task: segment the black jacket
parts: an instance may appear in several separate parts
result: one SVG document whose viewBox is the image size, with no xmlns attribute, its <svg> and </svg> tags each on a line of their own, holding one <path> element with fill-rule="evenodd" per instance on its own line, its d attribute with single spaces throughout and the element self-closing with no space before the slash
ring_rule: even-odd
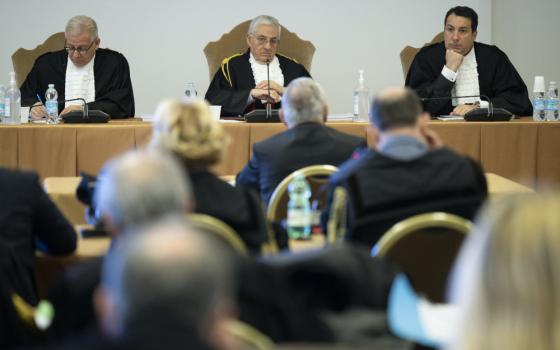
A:
<svg viewBox="0 0 560 350">
<path fill-rule="evenodd" d="M 319 123 L 303 123 L 253 145 L 253 156 L 243 170 L 237 175 L 236 186 L 253 188 L 259 192 L 264 203 L 268 204 L 271 195 L 278 184 L 290 173 L 301 168 L 312 165 L 327 164 L 337 166 L 348 159 L 356 148 L 365 147 L 367 143 L 365 139 L 344 133 Z"/>
</svg>

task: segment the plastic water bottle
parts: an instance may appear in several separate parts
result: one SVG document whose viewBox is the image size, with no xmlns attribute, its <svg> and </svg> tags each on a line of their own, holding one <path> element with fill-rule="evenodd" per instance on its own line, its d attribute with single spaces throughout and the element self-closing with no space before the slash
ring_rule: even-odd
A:
<svg viewBox="0 0 560 350">
<path fill-rule="evenodd" d="M 186 87 L 185 94 L 187 98 L 194 98 L 197 96 L 197 92 L 195 86 L 196 85 L 192 82 L 188 82 L 186 85 Z"/>
<path fill-rule="evenodd" d="M 288 236 L 292 239 L 310 239 L 310 222 L 311 216 L 310 203 L 309 199 L 311 195 L 310 187 L 304 175 L 297 175 L 288 187 L 288 191 L 289 197 L 287 215 L 287 226 Z"/>
<path fill-rule="evenodd" d="M 45 105 L 47 117 L 47 124 L 54 124 L 58 123 L 58 94 L 53 84 L 48 84 L 48 89 L 46 90 L 45 97 L 46 100 Z"/>
<path fill-rule="evenodd" d="M 559 120 L 559 102 L 558 89 L 557 85 L 555 81 L 550 81 L 549 86 L 547 91 L 546 116 L 546 121 L 555 121 Z"/>
<path fill-rule="evenodd" d="M 6 90 L 4 86 L 0 84 L 0 123 L 2 123 L 4 121 L 5 117 L 5 98 Z"/>
<path fill-rule="evenodd" d="M 353 120 L 361 122 L 367 122 L 369 115 L 369 107 L 370 103 L 369 98 L 369 90 L 364 84 L 364 69 L 359 70 L 359 81 L 357 86 L 354 91 L 353 95 L 354 101 L 354 107 Z"/>
<path fill-rule="evenodd" d="M 546 120 L 545 105 L 546 102 L 545 97 L 545 93 L 543 92 L 534 92 L 533 107 L 533 120 L 536 121 L 544 121 Z"/>
<path fill-rule="evenodd" d="M 16 83 L 15 72 L 10 72 L 10 80 L 9 87 L 5 95 L 5 106 L 6 124 L 10 124 L 15 125 L 21 123 L 21 95 Z"/>
<path fill-rule="evenodd" d="M 545 87 L 544 76 L 535 76 L 533 90 L 533 121 L 542 121 L 546 120 L 546 112 Z"/>
</svg>

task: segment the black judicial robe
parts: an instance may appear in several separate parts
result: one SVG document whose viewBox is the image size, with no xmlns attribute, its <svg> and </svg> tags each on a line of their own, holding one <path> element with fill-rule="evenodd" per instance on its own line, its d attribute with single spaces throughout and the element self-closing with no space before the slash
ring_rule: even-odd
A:
<svg viewBox="0 0 560 350">
<path fill-rule="evenodd" d="M 94 64 L 95 90 L 95 101 L 88 104 L 90 110 L 101 110 L 107 113 L 113 118 L 120 118 L 133 117 L 135 112 L 133 92 L 128 63 L 125 57 L 120 53 L 107 49 L 97 49 Z M 49 83 L 53 83 L 58 93 L 59 108 L 64 108 L 65 92 L 65 77 L 68 59 L 68 53 L 64 50 L 44 54 L 37 58 L 32 69 L 20 88 L 23 106 L 30 106 L 37 102 L 37 93 L 45 102 L 45 94 Z"/>
<path fill-rule="evenodd" d="M 505 108 L 514 114 L 520 116 L 532 115 L 532 105 L 528 97 L 527 87 L 506 54 L 495 46 L 475 42 L 474 47 L 476 56 L 480 94 L 488 96 L 495 107 Z M 421 48 L 413 61 L 407 76 L 405 85 L 415 90 L 421 98 L 450 96 L 454 83 L 449 81 L 440 73 L 445 64 L 445 56 L 446 50 L 443 42 Z M 453 110 L 451 99 L 447 100 L 425 101 L 424 108 L 433 115 L 443 115 L 448 114 Z"/>
<path fill-rule="evenodd" d="M 205 98 L 213 105 L 222 105 L 222 115 L 240 115 L 245 113 L 250 92 L 255 86 L 254 77 L 249 60 L 250 54 L 248 49 L 244 54 L 238 54 L 230 57 L 223 60 L 221 67 L 214 76 L 206 93 Z M 284 86 L 286 86 L 293 80 L 300 77 L 310 77 L 310 75 L 304 67 L 293 59 L 277 54 L 279 61 L 280 67 L 284 76 Z M 259 109 L 265 108 L 260 101 L 256 101 L 254 106 L 249 107 Z M 277 103 L 273 108 L 279 108 L 281 103 Z"/>
</svg>

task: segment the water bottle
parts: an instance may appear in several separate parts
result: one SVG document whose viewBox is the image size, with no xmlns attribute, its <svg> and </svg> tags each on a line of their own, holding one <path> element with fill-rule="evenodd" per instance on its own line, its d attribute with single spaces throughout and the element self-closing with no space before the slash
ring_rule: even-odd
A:
<svg viewBox="0 0 560 350">
<path fill-rule="evenodd" d="M 185 94 L 187 98 L 193 98 L 197 96 L 197 92 L 195 86 L 196 85 L 192 82 L 190 82 L 186 84 L 186 87 Z"/>
<path fill-rule="evenodd" d="M 294 179 L 289 185 L 288 190 L 289 197 L 287 215 L 287 226 L 288 236 L 292 239 L 310 239 L 310 216 L 311 212 L 309 199 L 311 195 L 310 187 L 304 175 L 296 175 Z"/>
<path fill-rule="evenodd" d="M 545 105 L 546 102 L 545 97 L 545 93 L 543 92 L 534 92 L 533 107 L 533 120 L 536 121 L 542 121 L 546 120 Z"/>
<path fill-rule="evenodd" d="M 546 121 L 559 121 L 559 101 L 558 90 L 557 85 L 555 81 L 550 81 L 549 86 L 547 92 L 546 117 Z"/>
<path fill-rule="evenodd" d="M 5 113 L 5 98 L 6 90 L 4 86 L 0 84 L 0 123 L 3 123 L 6 114 Z"/>
<path fill-rule="evenodd" d="M 363 69 L 359 71 L 359 81 L 357 86 L 354 91 L 353 98 L 354 96 L 354 107 L 353 120 L 361 122 L 368 122 L 370 101 L 369 100 L 369 90 L 364 84 L 364 71 Z"/>
<path fill-rule="evenodd" d="M 16 125 L 21 123 L 21 95 L 16 83 L 15 72 L 10 72 L 10 80 L 9 87 L 5 95 L 5 106 L 6 124 Z"/>
<path fill-rule="evenodd" d="M 545 111 L 546 111 L 545 89 L 544 76 L 535 76 L 534 80 L 533 95 L 533 121 L 542 121 L 546 120 L 546 115 Z"/>
<path fill-rule="evenodd" d="M 47 117 L 47 124 L 54 124 L 58 123 L 58 94 L 53 84 L 48 84 L 48 89 L 46 90 L 45 97 L 46 100 L 45 105 Z"/>
</svg>

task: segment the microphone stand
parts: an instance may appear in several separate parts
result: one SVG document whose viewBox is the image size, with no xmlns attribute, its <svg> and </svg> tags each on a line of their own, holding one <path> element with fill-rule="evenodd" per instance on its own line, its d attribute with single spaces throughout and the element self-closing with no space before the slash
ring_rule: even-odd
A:
<svg viewBox="0 0 560 350">
<path fill-rule="evenodd" d="M 83 104 L 83 109 L 82 114 L 85 120 L 89 118 L 89 109 L 86 100 L 82 98 L 73 98 L 75 99 L 70 99 L 62 101 L 62 102 L 81 101 Z"/>
<path fill-rule="evenodd" d="M 269 67 L 270 59 L 268 59 L 266 60 L 267 72 L 267 80 L 268 94 L 268 98 L 266 106 L 266 118 L 269 119 L 271 118 L 272 110 L 271 98 L 270 79 Z"/>
</svg>

